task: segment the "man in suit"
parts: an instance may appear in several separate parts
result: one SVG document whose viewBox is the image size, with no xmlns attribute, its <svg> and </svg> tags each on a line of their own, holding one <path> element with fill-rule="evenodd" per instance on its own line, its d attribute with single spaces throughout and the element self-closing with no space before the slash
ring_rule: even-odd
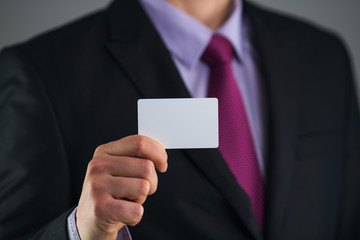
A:
<svg viewBox="0 0 360 240">
<path fill-rule="evenodd" d="M 333 35 L 293 19 L 268 12 L 247 2 L 235 1 L 151 1 L 117 0 L 107 9 L 25 43 L 4 50 L 0 57 L 0 137 L 1 141 L 0 200 L 0 239 L 75 239 L 80 235 L 81 239 L 126 239 L 129 234 L 125 225 L 137 225 L 129 230 L 133 239 L 360 239 L 360 209 L 360 122 L 349 61 L 342 43 Z M 213 33 L 227 36 L 233 47 L 232 67 L 242 96 L 253 139 L 256 162 L 263 184 L 264 208 L 258 217 L 250 195 L 238 181 L 223 152 L 216 149 L 172 150 L 165 151 L 161 145 L 149 138 L 135 135 L 137 131 L 136 102 L 141 98 L 204 97 L 213 71 L 202 58 Z M 197 59 L 195 67 L 187 66 L 187 56 L 194 52 L 190 46 L 177 41 L 180 29 L 184 36 L 200 35 L 199 53 L 191 61 Z M 211 34 L 201 41 L 207 30 L 187 33 L 187 29 L 173 21 L 169 14 L 175 18 L 205 26 Z M 234 40 L 231 34 L 234 26 L 240 26 Z M 193 79 L 205 79 L 202 84 Z M 172 45 L 181 45 L 180 51 Z"/>
</svg>

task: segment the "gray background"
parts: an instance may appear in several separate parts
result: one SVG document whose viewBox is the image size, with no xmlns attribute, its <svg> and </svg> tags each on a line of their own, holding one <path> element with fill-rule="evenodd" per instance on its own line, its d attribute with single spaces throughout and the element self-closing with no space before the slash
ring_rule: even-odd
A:
<svg viewBox="0 0 360 240">
<path fill-rule="evenodd" d="M 96 9 L 105 7 L 110 1 L 108 0 L 13 0 L 0 0 L 0 49 L 7 45 L 28 39 L 28 38 L 51 28 L 58 26 Z M 358 13 L 360 9 L 360 0 L 252 0 L 265 6 L 300 17 L 316 24 L 324 28 L 329 29 L 341 35 L 348 47 L 353 62 L 354 72 L 356 76 L 358 93 L 360 90 L 360 14 Z"/>
</svg>

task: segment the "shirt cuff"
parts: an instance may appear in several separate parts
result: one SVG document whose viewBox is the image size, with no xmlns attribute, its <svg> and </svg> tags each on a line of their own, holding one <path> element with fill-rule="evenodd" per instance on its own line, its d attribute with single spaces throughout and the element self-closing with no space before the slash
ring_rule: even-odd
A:
<svg viewBox="0 0 360 240">
<path fill-rule="evenodd" d="M 126 224 L 124 227 L 119 230 L 118 235 L 116 240 L 132 240 L 132 237 L 131 236 L 128 228 Z"/>
<path fill-rule="evenodd" d="M 77 207 L 76 207 L 67 218 L 67 226 L 69 238 L 69 240 L 81 240 L 77 229 L 76 222 L 76 215 Z M 132 240 L 128 227 L 126 225 L 121 229 L 119 230 L 118 235 L 116 240 Z"/>
<path fill-rule="evenodd" d="M 77 206 L 71 213 L 68 217 L 67 220 L 67 228 L 68 230 L 69 240 L 81 240 L 76 226 L 76 214 Z"/>
</svg>

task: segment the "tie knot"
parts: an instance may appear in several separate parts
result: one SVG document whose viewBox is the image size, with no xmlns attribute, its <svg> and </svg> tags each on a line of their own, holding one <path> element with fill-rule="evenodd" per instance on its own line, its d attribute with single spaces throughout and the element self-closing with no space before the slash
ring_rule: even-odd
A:
<svg viewBox="0 0 360 240">
<path fill-rule="evenodd" d="M 231 62 L 231 60 L 233 56 L 233 48 L 231 42 L 226 38 L 218 34 L 215 34 L 211 39 L 205 51 L 202 56 L 202 60 L 206 62 L 210 67 L 218 65 L 222 65 Z"/>
</svg>

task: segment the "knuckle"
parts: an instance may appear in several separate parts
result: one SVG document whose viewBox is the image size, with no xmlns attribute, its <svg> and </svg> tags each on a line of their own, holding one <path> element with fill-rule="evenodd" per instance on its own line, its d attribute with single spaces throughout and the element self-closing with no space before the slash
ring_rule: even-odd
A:
<svg viewBox="0 0 360 240">
<path fill-rule="evenodd" d="M 90 173 L 94 173 L 98 171 L 97 170 L 99 169 L 99 160 L 97 159 L 92 159 L 88 164 L 88 169 Z"/>
<path fill-rule="evenodd" d="M 153 185 L 148 194 L 149 195 L 150 195 L 154 194 L 157 190 L 157 183 Z"/>
<path fill-rule="evenodd" d="M 144 178 L 149 179 L 152 177 L 154 170 L 154 164 L 151 160 L 147 160 L 146 159 L 142 160 L 142 169 Z"/>
<path fill-rule="evenodd" d="M 134 150 L 135 150 L 138 155 L 142 155 L 142 154 L 145 150 L 147 146 L 147 142 L 145 137 L 143 136 L 136 136 L 133 141 Z"/>
<path fill-rule="evenodd" d="M 104 171 L 104 170 L 106 167 L 104 159 L 96 158 L 95 158 L 91 160 L 88 165 L 88 170 L 90 174 L 93 174 L 98 173 Z"/>
<path fill-rule="evenodd" d="M 132 217 L 130 221 L 129 220 L 129 225 L 134 226 L 138 224 L 141 220 L 142 219 L 144 210 L 142 205 L 140 204 L 136 204 L 133 209 L 132 213 Z"/>
<path fill-rule="evenodd" d="M 105 146 L 106 148 L 105 144 L 101 144 L 103 145 L 99 145 L 95 150 L 95 154 L 101 152 L 105 152 Z"/>
<path fill-rule="evenodd" d="M 140 195 L 146 196 L 147 195 L 148 195 L 150 189 L 150 185 L 149 181 L 141 179 L 140 181 L 139 179 L 139 189 Z"/>
</svg>

